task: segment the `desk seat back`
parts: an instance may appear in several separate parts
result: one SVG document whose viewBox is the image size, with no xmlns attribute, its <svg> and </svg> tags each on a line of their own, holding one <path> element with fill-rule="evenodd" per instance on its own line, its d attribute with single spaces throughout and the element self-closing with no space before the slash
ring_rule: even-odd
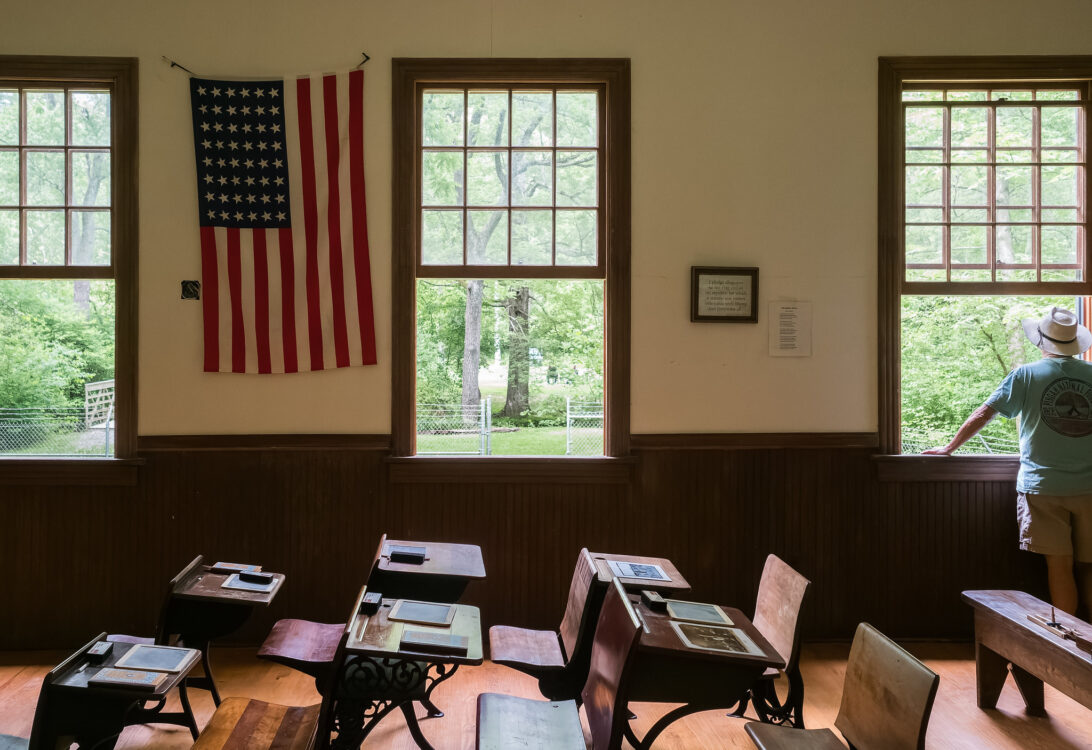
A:
<svg viewBox="0 0 1092 750">
<path fill-rule="evenodd" d="M 607 589 L 595 632 L 591 653 L 589 672 L 582 694 L 582 698 L 592 738 L 592 750 L 608 750 L 621 747 L 622 734 L 628 721 L 626 678 L 632 661 L 631 655 L 639 639 L 641 625 L 621 583 L 614 578 Z"/>
<path fill-rule="evenodd" d="M 799 628 L 802 605 L 810 582 L 778 557 L 770 553 L 765 563 L 759 586 L 753 624 L 771 644 L 786 663 L 786 670 L 792 670 L 797 661 L 799 650 Z"/>
<path fill-rule="evenodd" d="M 586 547 L 579 552 L 570 586 L 564 613 L 559 629 L 566 660 L 569 664 L 583 656 L 585 663 L 590 651 L 592 638 L 599 616 L 607 586 L 600 582 L 594 560 Z"/>
<path fill-rule="evenodd" d="M 163 603 L 159 613 L 155 634 L 155 643 L 161 645 L 169 645 L 170 637 L 178 633 L 175 613 L 177 605 L 174 600 L 173 593 L 203 564 L 203 555 L 198 555 L 174 576 L 168 582 Z"/>
<path fill-rule="evenodd" d="M 108 633 L 102 632 L 52 669 L 45 677 L 41 686 L 33 720 L 28 750 L 54 750 L 58 739 L 56 728 L 58 717 L 52 716 L 52 707 L 51 696 L 54 684 L 69 668 L 74 666 L 95 643 L 106 638 Z"/>
<path fill-rule="evenodd" d="M 919 750 L 923 749 L 929 718 L 939 683 L 939 676 L 902 648 L 865 622 L 858 626 L 850 651 L 840 708 L 834 724 L 852 746 L 861 750 Z"/>
<path fill-rule="evenodd" d="M 360 590 L 349 613 L 337 647 L 325 685 L 318 685 L 322 698 L 313 750 L 328 750 L 331 746 L 331 735 L 335 727 L 335 716 L 339 682 L 343 679 L 347 660 L 347 644 L 368 587 L 364 585 Z"/>
</svg>

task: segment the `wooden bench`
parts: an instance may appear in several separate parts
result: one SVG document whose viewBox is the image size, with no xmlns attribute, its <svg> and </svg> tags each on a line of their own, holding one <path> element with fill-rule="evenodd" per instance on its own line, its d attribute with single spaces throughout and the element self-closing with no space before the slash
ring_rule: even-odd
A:
<svg viewBox="0 0 1092 750">
<path fill-rule="evenodd" d="M 1011 672 L 1030 715 L 1044 715 L 1044 681 L 1086 707 L 1092 708 L 1092 656 L 1080 650 L 1074 642 L 1065 639 L 1027 617 L 1033 615 L 1050 620 L 1051 605 L 1025 592 L 1006 590 L 974 590 L 963 592 L 962 599 L 974 609 L 977 693 L 978 705 L 982 709 L 995 708 L 1011 663 Z M 1092 632 L 1092 625 L 1058 610 L 1054 618 L 1063 627 L 1087 634 Z"/>
<path fill-rule="evenodd" d="M 593 750 L 610 750 L 620 747 L 628 718 L 626 680 L 631 654 L 639 639 L 641 625 L 620 581 L 616 579 L 609 586 L 595 630 L 587 679 L 581 694 L 583 705 L 591 735 Z M 476 750 L 510 750 L 517 747 L 523 750 L 586 750 L 576 700 L 553 702 L 519 698 L 500 694 L 481 694 L 478 701 Z"/>
</svg>

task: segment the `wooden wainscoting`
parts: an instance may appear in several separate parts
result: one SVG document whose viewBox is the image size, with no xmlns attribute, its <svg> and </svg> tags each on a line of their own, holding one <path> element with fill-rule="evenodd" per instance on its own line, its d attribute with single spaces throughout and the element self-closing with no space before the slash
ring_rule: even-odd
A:
<svg viewBox="0 0 1092 750">
<path fill-rule="evenodd" d="M 970 637 L 971 615 L 958 596 L 966 588 L 1021 588 L 1043 596 L 1043 572 L 1037 557 L 1017 551 L 1013 487 L 1008 481 L 879 483 L 871 457 L 876 449 L 848 438 L 772 447 L 769 438 L 755 437 L 761 448 L 748 448 L 737 441 L 636 441 L 629 481 L 550 482 L 539 473 L 527 481 L 508 475 L 500 482 L 446 475 L 443 481 L 392 482 L 385 440 L 335 440 L 328 446 L 313 436 L 303 445 L 283 440 L 202 442 L 198 439 L 144 440 L 136 486 L 10 486 L 0 488 L 3 524 L 0 649 L 75 646 L 100 630 L 151 635 L 166 580 L 194 556 L 259 563 L 289 576 L 270 610 L 257 612 L 235 640 L 256 644 L 277 618 L 292 616 L 336 623 L 363 579 L 379 535 L 481 544 L 489 579 L 471 585 L 464 599 L 481 607 L 484 622 L 552 628 L 558 624 L 578 548 L 670 557 L 693 585 L 695 597 L 751 610 L 765 554 L 775 552 L 814 582 L 803 620 L 807 638 L 848 640 L 862 619 L 897 637 Z"/>
</svg>

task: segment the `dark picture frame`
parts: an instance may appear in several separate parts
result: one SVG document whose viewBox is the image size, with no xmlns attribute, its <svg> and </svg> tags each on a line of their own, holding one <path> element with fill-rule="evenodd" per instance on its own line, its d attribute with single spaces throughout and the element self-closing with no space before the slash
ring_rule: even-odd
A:
<svg viewBox="0 0 1092 750">
<path fill-rule="evenodd" d="M 757 323 L 758 307 L 758 267 L 723 267 L 691 266 L 691 322 L 718 322 Z"/>
</svg>

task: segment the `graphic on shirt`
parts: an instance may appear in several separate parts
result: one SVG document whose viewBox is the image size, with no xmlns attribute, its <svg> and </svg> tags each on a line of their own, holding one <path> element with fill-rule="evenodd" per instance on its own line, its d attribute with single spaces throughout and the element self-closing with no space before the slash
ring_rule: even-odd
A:
<svg viewBox="0 0 1092 750">
<path fill-rule="evenodd" d="M 1068 378 L 1061 378 L 1054 381 L 1044 390 L 1040 404 L 1041 416 L 1046 425 L 1061 435 L 1069 437 L 1082 437 L 1092 434 L 1092 386 L 1082 381 Z"/>
</svg>

